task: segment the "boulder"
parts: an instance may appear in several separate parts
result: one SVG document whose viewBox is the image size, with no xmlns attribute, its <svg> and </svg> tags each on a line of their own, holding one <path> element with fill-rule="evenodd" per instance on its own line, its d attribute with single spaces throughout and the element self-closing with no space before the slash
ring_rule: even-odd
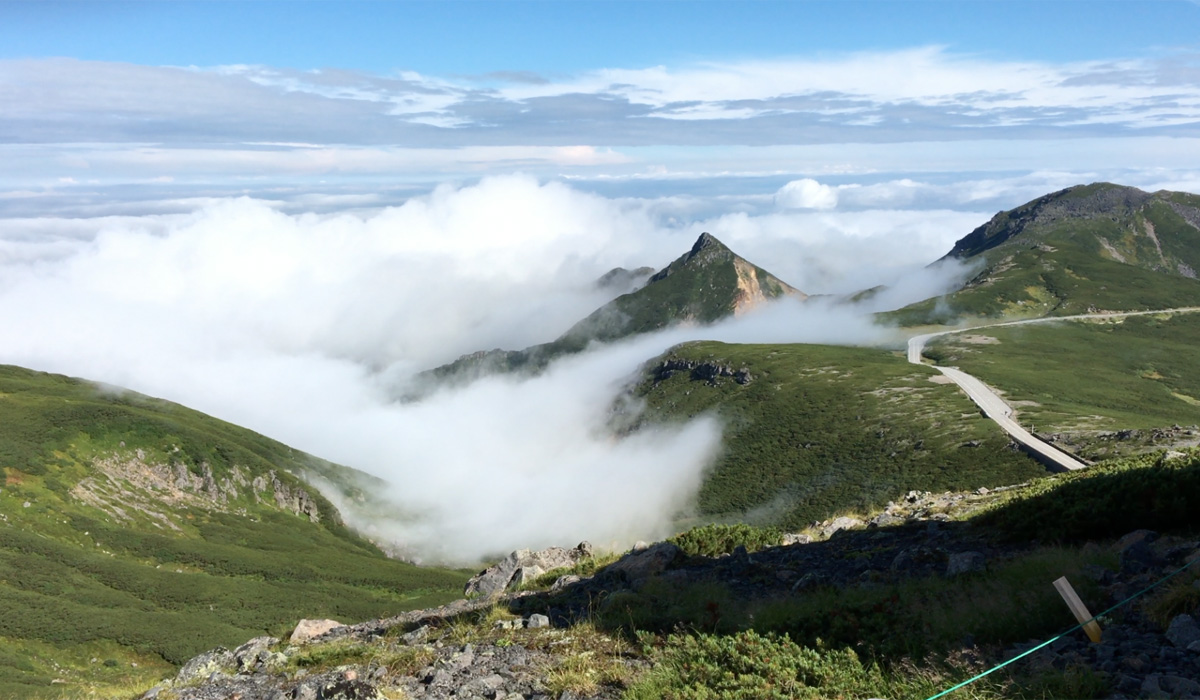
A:
<svg viewBox="0 0 1200 700">
<path fill-rule="evenodd" d="M 786 546 L 798 544 L 807 544 L 812 542 L 812 537 L 806 534 L 793 533 L 783 534 L 781 545 Z"/>
<path fill-rule="evenodd" d="M 302 619 L 298 623 L 289 639 L 289 644 L 300 644 L 305 643 L 343 625 L 339 622 L 335 620 L 327 619 L 316 620 L 312 619 Z"/>
<path fill-rule="evenodd" d="M 532 614 L 526 622 L 526 627 L 532 629 L 545 628 L 550 626 L 550 620 L 546 615 L 538 614 Z"/>
<path fill-rule="evenodd" d="M 279 639 L 267 636 L 252 639 L 234 650 L 233 655 L 238 673 L 247 673 L 281 665 L 287 660 L 284 655 L 270 650 L 271 647 L 279 643 Z"/>
<path fill-rule="evenodd" d="M 640 581 L 663 572 L 682 554 L 682 550 L 674 544 L 667 542 L 658 542 L 640 551 L 634 550 L 605 569 L 608 574 L 623 574 L 626 580 L 632 583 Z"/>
<path fill-rule="evenodd" d="M 1188 649 L 1191 645 L 1200 641 L 1200 626 L 1191 615 L 1181 614 L 1173 618 L 1166 632 L 1167 639 L 1176 647 L 1182 649 Z"/>
<path fill-rule="evenodd" d="M 186 684 L 193 683 L 207 679 L 215 673 L 231 673 L 237 664 L 233 653 L 222 647 L 218 647 L 210 651 L 199 655 L 185 663 L 175 678 L 175 684 Z"/>
<path fill-rule="evenodd" d="M 963 575 L 984 571 L 986 568 L 986 558 L 982 553 L 971 551 L 966 552 L 959 552 L 949 555 L 945 575 L 952 578 Z"/>
<path fill-rule="evenodd" d="M 827 538 L 842 530 L 847 530 L 862 527 L 864 523 L 859 519 L 843 516 L 831 520 L 822 530 L 821 534 Z"/>
<path fill-rule="evenodd" d="M 509 589 L 514 589 L 535 579 L 547 572 L 571 566 L 592 556 L 592 546 L 585 541 L 572 549 L 555 547 L 534 551 L 524 549 L 515 551 L 496 564 L 482 571 L 468 581 L 464 590 L 464 595 L 489 597 L 499 595 Z"/>
</svg>

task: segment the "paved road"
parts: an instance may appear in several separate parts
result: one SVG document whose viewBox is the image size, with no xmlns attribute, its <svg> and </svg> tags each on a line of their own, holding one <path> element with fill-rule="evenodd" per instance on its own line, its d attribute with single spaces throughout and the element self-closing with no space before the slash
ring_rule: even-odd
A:
<svg viewBox="0 0 1200 700">
<path fill-rule="evenodd" d="M 999 395 L 977 378 L 956 368 L 934 366 L 944 375 L 953 381 L 971 398 L 987 417 L 993 420 L 1015 440 L 1044 461 L 1066 470 L 1075 470 L 1085 468 L 1087 464 L 1041 440 L 1024 429 L 1012 418 L 1013 410 Z M 1032 319 L 965 328 L 915 336 L 908 340 L 908 362 L 923 365 L 922 352 L 929 339 L 949 334 L 968 332 L 997 327 L 1082 319 L 1105 319 L 1168 313 L 1187 313 L 1200 312 L 1200 307 L 1186 307 L 1163 310 L 1130 312 L 1102 313 Z"/>
</svg>

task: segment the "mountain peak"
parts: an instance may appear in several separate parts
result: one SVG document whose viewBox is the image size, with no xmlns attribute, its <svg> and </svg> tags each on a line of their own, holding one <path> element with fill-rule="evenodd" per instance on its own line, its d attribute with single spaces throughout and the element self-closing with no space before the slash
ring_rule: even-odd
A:
<svg viewBox="0 0 1200 700">
<path fill-rule="evenodd" d="M 696 241 L 690 251 L 690 255 L 695 255 L 706 249 L 717 249 L 723 251 L 731 250 L 721 242 L 714 236 L 707 232 L 703 232 Z"/>
</svg>

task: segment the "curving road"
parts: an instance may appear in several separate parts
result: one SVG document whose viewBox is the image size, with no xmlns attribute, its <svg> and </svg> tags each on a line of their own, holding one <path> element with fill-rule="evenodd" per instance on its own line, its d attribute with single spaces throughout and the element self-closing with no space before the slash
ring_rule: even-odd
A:
<svg viewBox="0 0 1200 700">
<path fill-rule="evenodd" d="M 1015 440 L 1043 462 L 1065 470 L 1075 470 L 1086 468 L 1087 464 L 1038 438 L 1024 429 L 1012 418 L 1013 410 L 1003 399 L 979 379 L 956 368 L 933 366 L 951 380 L 965 392 L 987 417 L 993 420 Z M 1105 319 L 1169 313 L 1187 313 L 1200 312 L 1200 307 L 1184 307 L 1171 309 L 1148 311 L 1100 313 L 1021 320 L 971 327 L 914 336 L 908 340 L 908 362 L 923 365 L 922 352 L 929 339 L 945 335 L 982 330 L 988 328 L 1081 319 Z"/>
</svg>

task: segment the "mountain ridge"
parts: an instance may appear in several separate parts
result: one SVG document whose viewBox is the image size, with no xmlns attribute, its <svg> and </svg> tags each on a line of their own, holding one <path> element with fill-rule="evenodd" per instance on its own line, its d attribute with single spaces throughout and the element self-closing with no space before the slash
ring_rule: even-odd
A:
<svg viewBox="0 0 1200 700">
<path fill-rule="evenodd" d="M 774 299 L 789 297 L 803 301 L 808 295 L 738 255 L 710 233 L 704 232 L 697 239 L 691 249 L 649 277 L 645 284 L 608 302 L 579 321 L 553 341 L 519 350 L 494 349 L 466 354 L 452 362 L 422 373 L 420 385 L 441 383 L 462 384 L 491 373 L 519 371 L 538 372 L 558 357 L 583 351 L 593 342 L 609 342 L 633 335 L 654 331 L 679 323 L 711 323 L 730 316 L 740 315 Z"/>
<path fill-rule="evenodd" d="M 903 325 L 950 324 L 966 318 L 1022 318 L 1078 314 L 1096 310 L 1123 311 L 1182 307 L 1200 304 L 1200 195 L 1162 190 L 1150 193 L 1131 187 L 1102 182 L 1075 186 L 1039 197 L 1013 209 L 1000 212 L 956 242 L 949 252 L 933 264 L 954 260 L 978 265 L 972 277 L 956 291 L 882 315 Z"/>
</svg>

